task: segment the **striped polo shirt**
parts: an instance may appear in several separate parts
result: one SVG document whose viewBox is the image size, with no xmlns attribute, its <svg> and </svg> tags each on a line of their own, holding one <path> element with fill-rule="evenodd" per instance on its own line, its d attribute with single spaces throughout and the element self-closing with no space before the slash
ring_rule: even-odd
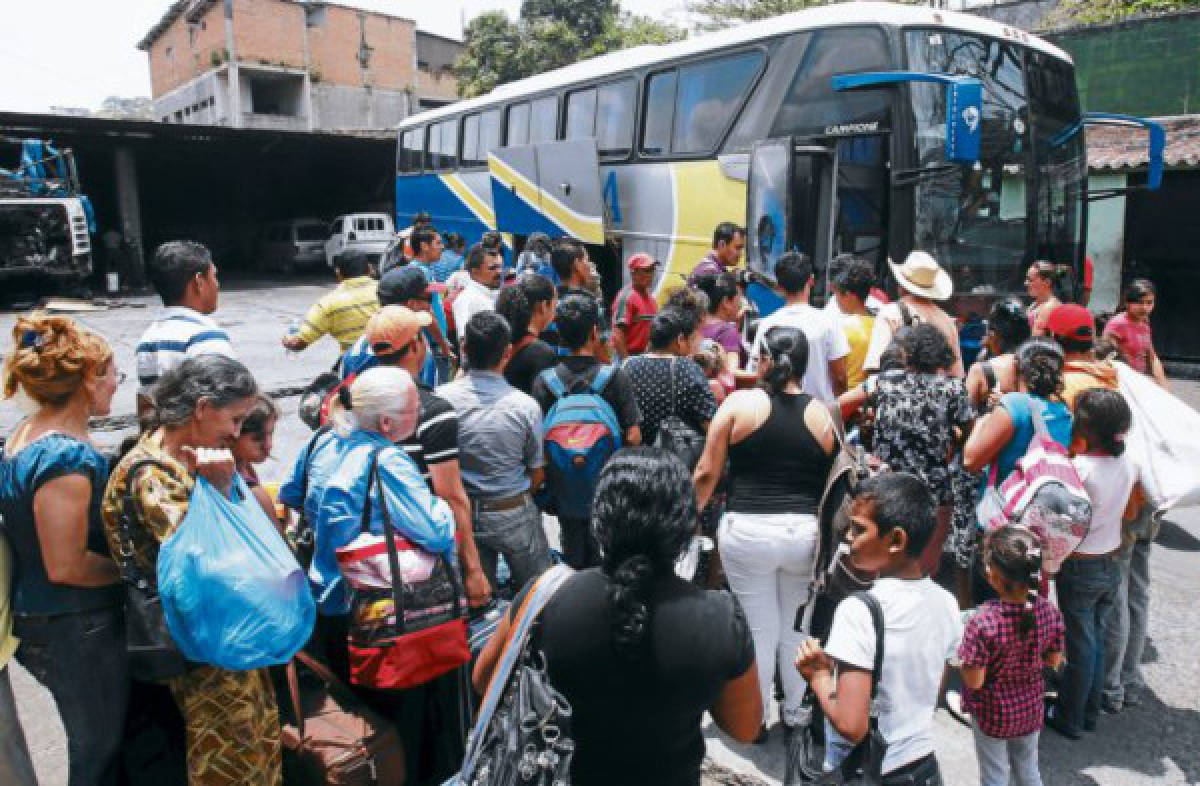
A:
<svg viewBox="0 0 1200 786">
<path fill-rule="evenodd" d="M 158 320 L 152 323 L 142 335 L 136 349 L 136 364 L 140 395 L 149 396 L 152 388 L 163 374 L 181 364 L 186 358 L 208 354 L 218 354 L 236 359 L 228 334 L 210 317 L 187 307 L 173 306 L 166 308 Z"/>
<path fill-rule="evenodd" d="M 336 289 L 322 297 L 312 305 L 306 314 L 297 335 L 307 345 L 311 345 L 327 333 L 338 342 L 342 353 L 350 348 L 363 333 L 368 320 L 380 309 L 376 293 L 377 281 L 368 275 L 345 280 L 338 285 Z"/>
</svg>

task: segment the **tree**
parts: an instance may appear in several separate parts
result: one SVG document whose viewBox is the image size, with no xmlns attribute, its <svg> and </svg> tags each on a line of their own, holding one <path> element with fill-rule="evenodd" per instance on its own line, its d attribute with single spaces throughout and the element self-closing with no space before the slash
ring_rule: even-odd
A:
<svg viewBox="0 0 1200 786">
<path fill-rule="evenodd" d="M 1132 16 L 1161 14 L 1181 10 L 1200 7 L 1200 0 L 1064 0 L 1042 22 L 1041 27 L 1063 27 L 1077 25 L 1115 22 Z"/>
<path fill-rule="evenodd" d="M 469 97 L 484 94 L 500 84 L 547 71 L 608 52 L 639 45 L 665 43 L 683 38 L 683 30 L 644 17 L 620 12 L 616 0 L 524 0 L 519 19 L 512 23 L 503 12 L 487 12 L 471 21 L 465 30 L 465 48 L 454 66 L 460 96 Z"/>
</svg>

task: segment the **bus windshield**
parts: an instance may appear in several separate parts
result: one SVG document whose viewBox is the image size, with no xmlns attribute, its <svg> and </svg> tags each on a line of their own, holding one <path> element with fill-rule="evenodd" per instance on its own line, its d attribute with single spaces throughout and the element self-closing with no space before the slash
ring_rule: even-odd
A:
<svg viewBox="0 0 1200 786">
<path fill-rule="evenodd" d="M 1032 237 L 1038 239 L 1036 253 L 1055 256 L 1054 261 L 1072 265 L 1080 230 L 1081 135 L 1053 150 L 1049 140 L 1079 118 L 1073 85 L 1054 84 L 1054 90 L 1030 90 L 1025 73 L 1033 73 L 1039 89 L 1047 85 L 1042 73 L 1053 58 L 1034 55 L 1013 44 L 958 31 L 909 30 L 904 37 L 911 70 L 976 77 L 984 86 L 981 150 L 978 164 L 946 167 L 944 149 L 946 109 L 944 89 L 938 85 L 915 83 L 910 86 L 914 117 L 918 168 L 928 170 L 914 185 L 914 246 L 934 254 L 954 277 L 956 295 L 993 295 L 1020 291 Z M 1063 118 L 1064 108 L 1047 106 L 1065 91 L 1072 96 L 1066 110 L 1075 120 Z M 1038 214 L 1030 216 L 1030 195 L 1037 196 Z M 1036 93 L 1041 106 L 1031 106 L 1031 92 Z M 1069 64 L 1059 67 L 1073 80 Z"/>
</svg>

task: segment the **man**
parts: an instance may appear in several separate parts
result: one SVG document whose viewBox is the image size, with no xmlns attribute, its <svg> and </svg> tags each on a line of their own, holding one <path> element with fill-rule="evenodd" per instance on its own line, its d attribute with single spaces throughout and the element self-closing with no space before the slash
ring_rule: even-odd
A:
<svg viewBox="0 0 1200 786">
<path fill-rule="evenodd" d="M 607 316 L 602 300 L 598 296 L 599 288 L 598 283 L 599 277 L 584 245 L 573 238 L 559 238 L 554 244 L 551 253 L 551 263 L 560 282 L 558 292 L 560 301 L 569 295 L 578 295 L 590 298 L 594 301 L 600 318 L 600 335 L 601 343 L 597 356 L 600 361 L 607 363 L 611 360 L 609 325 L 611 324 Z M 563 346 L 557 335 L 556 328 L 550 327 L 548 340 L 559 346 Z"/>
<path fill-rule="evenodd" d="M 612 334 L 614 347 L 619 358 L 627 358 L 644 352 L 649 342 L 650 325 L 658 311 L 658 304 L 651 290 L 654 281 L 657 261 L 647 253 L 634 253 L 627 262 L 632 283 L 620 291 L 615 301 Z"/>
<path fill-rule="evenodd" d="M 423 272 L 416 266 L 410 265 L 387 272 L 379 281 L 376 289 L 377 297 L 381 307 L 394 305 L 403 306 L 412 311 L 429 315 L 431 328 L 434 323 L 432 308 L 433 291 Z M 359 374 L 378 363 L 365 332 L 342 357 L 340 372 L 343 379 Z M 427 344 L 424 365 L 414 377 L 431 388 L 438 378 L 438 370 L 435 363 L 431 344 Z M 422 330 L 423 339 L 428 342 L 433 340 L 429 330 Z"/>
<path fill-rule="evenodd" d="M 450 359 L 454 354 L 446 337 L 448 330 L 440 285 L 430 289 L 431 301 L 431 312 L 435 321 L 424 331 L 430 342 L 430 346 L 434 351 L 434 361 L 437 372 L 437 379 L 430 384 L 440 384 L 450 380 Z M 440 261 L 445 249 L 441 235 L 432 226 L 423 226 L 414 230 L 410 237 L 410 242 L 414 250 L 413 265 L 422 271 L 431 285 L 437 282 L 433 267 Z"/>
<path fill-rule="evenodd" d="M 433 389 L 419 381 L 428 351 L 427 341 L 422 332 L 434 322 L 427 311 L 412 310 L 401 305 L 386 305 L 368 321 L 364 336 L 379 365 L 392 365 L 406 370 L 417 383 L 420 406 L 416 430 L 402 445 L 433 493 L 447 502 L 454 515 L 458 537 L 458 549 L 469 606 L 475 607 L 487 604 L 491 594 L 487 578 L 483 572 L 473 533 L 469 500 L 461 478 L 458 447 L 458 418 L 453 407 L 434 393 Z"/>
<path fill-rule="evenodd" d="M 461 336 L 471 318 L 477 313 L 494 310 L 495 300 L 499 289 L 503 267 L 503 258 L 496 250 L 475 243 L 467 253 L 464 270 L 467 274 L 463 289 L 456 295 L 452 305 L 454 320 Z"/>
<path fill-rule="evenodd" d="M 429 267 L 435 283 L 444 284 L 451 275 L 462 269 L 464 261 L 465 242 L 460 233 L 452 232 L 445 236 L 445 247 L 439 259 Z"/>
<path fill-rule="evenodd" d="M 362 334 L 368 320 L 379 308 L 375 280 L 369 276 L 369 256 L 360 252 L 344 252 L 333 260 L 338 287 L 323 296 L 309 308 L 298 331 L 286 333 L 281 342 L 289 351 L 301 351 L 327 334 L 336 340 L 342 353 L 348 350 Z"/>
<path fill-rule="evenodd" d="M 744 250 L 746 232 L 744 228 L 731 222 L 722 222 L 714 229 L 711 249 L 692 271 L 688 279 L 689 286 L 694 286 L 697 279 L 706 275 L 718 275 L 730 268 L 736 267 Z"/>
<path fill-rule="evenodd" d="M 171 241 L 159 245 L 150 261 L 148 275 L 165 308 L 159 318 L 148 327 L 139 340 L 136 350 L 136 365 L 139 384 L 136 408 L 140 419 L 152 409 L 151 390 L 161 376 L 182 363 L 186 358 L 206 354 L 218 354 L 236 358 L 228 335 L 210 316 L 217 308 L 219 296 L 217 269 L 207 248 L 201 244 L 189 241 Z"/>
<path fill-rule="evenodd" d="M 560 301 L 556 316 L 560 340 L 570 353 L 552 370 L 559 376 L 568 392 L 580 392 L 588 389 L 603 366 L 597 356 L 602 346 L 599 328 L 601 318 L 594 297 L 571 293 Z M 640 420 L 641 416 L 630 377 L 623 369 L 617 368 L 601 395 L 612 408 L 622 432 L 623 446 L 632 446 L 641 444 Z M 598 565 L 599 556 L 589 533 L 589 523 L 585 520 L 573 520 L 559 516 L 564 557 L 570 566 L 581 569 Z M 539 376 L 534 382 L 533 394 L 543 414 L 548 412 L 558 399 Z"/>
<path fill-rule="evenodd" d="M 1054 339 L 1058 341 L 1064 352 L 1063 388 L 1062 399 L 1073 412 L 1076 397 L 1083 391 L 1094 387 L 1119 390 L 1117 369 L 1109 360 L 1098 360 L 1094 353 L 1095 331 L 1095 320 L 1091 313 L 1083 306 L 1076 304 L 1063 304 L 1053 310 L 1047 320 L 1047 330 Z"/>
<path fill-rule="evenodd" d="M 785 305 L 760 321 L 748 362 L 752 371 L 757 371 L 764 338 L 771 328 L 782 325 L 798 328 L 804 332 L 809 344 L 808 364 L 803 383 L 803 390 L 821 401 L 830 402 L 847 389 L 846 359 L 849 352 L 849 344 L 839 324 L 829 314 L 811 307 L 809 300 L 814 280 L 814 269 L 810 258 L 803 253 L 789 252 L 781 256 L 776 265 L 776 279 L 785 296 Z"/>
<path fill-rule="evenodd" d="M 879 370 L 880 357 L 891 343 L 896 331 L 917 322 L 928 322 L 938 328 L 946 338 L 954 354 L 954 360 L 950 370 L 951 375 L 962 379 L 965 375 L 957 329 L 953 319 L 934 302 L 948 300 L 953 293 L 953 281 L 932 256 L 922 251 L 912 251 L 901 266 L 888 261 L 893 275 L 901 289 L 900 301 L 887 304 L 878 311 L 863 367 L 871 375 Z"/>
<path fill-rule="evenodd" d="M 833 296 L 824 310 L 837 319 L 847 340 L 849 351 L 846 360 L 847 388 L 855 388 L 863 382 L 866 376 L 863 367 L 872 332 L 877 307 L 870 306 L 873 297 L 870 293 L 874 280 L 874 269 L 867 260 L 852 256 L 843 259 L 832 279 Z"/>
<path fill-rule="evenodd" d="M 533 500 L 532 491 L 543 485 L 542 412 L 531 397 L 507 384 L 502 373 L 512 353 L 510 329 L 502 316 L 491 310 L 482 310 L 462 324 L 464 349 L 469 367 L 466 374 L 436 391 L 455 409 L 459 420 L 459 455 L 462 479 L 473 506 L 473 533 L 485 574 L 495 591 L 497 555 L 503 554 L 512 574 L 513 587 L 519 588 L 550 566 L 549 552 L 540 512 Z"/>
</svg>

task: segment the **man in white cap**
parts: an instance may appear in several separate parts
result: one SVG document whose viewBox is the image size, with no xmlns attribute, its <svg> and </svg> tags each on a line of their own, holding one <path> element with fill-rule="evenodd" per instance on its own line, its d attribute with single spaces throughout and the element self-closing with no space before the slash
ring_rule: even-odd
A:
<svg viewBox="0 0 1200 786">
<path fill-rule="evenodd" d="M 881 355 L 891 343 L 894 335 L 900 328 L 922 322 L 935 326 L 944 334 L 956 357 L 949 371 L 952 376 L 963 377 L 965 373 L 962 361 L 957 330 L 954 320 L 935 302 L 949 299 L 953 293 L 953 282 L 948 273 L 942 269 L 931 255 L 923 251 L 912 251 L 901 266 L 889 261 L 891 271 L 901 289 L 899 300 L 882 307 L 876 317 L 863 369 L 871 373 L 878 371 Z"/>
</svg>

